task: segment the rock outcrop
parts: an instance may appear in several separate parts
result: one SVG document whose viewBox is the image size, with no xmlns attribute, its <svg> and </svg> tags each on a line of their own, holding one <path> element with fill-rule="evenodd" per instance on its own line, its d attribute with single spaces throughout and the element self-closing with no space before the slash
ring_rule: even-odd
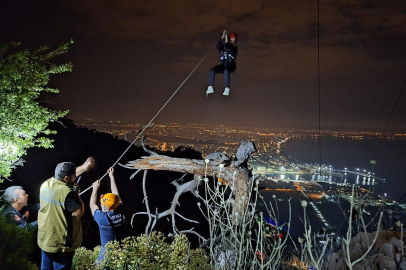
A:
<svg viewBox="0 0 406 270">
<path fill-rule="evenodd" d="M 406 252 L 405 244 L 401 237 L 400 232 L 395 232 L 388 230 L 382 230 L 380 231 L 376 231 L 372 233 L 360 233 L 356 236 L 352 238 L 349 249 L 350 258 L 351 262 L 355 261 L 363 256 L 373 242 L 374 238 L 378 234 L 377 239 L 372 249 L 362 261 L 354 265 L 353 270 L 399 270 L 397 269 L 406 270 L 404 259 L 402 261 L 402 247 L 404 255 Z M 338 252 L 332 253 L 329 259 L 327 269 L 344 270 L 348 270 L 349 268 L 345 261 L 347 256 L 345 249 L 342 249 Z"/>
</svg>

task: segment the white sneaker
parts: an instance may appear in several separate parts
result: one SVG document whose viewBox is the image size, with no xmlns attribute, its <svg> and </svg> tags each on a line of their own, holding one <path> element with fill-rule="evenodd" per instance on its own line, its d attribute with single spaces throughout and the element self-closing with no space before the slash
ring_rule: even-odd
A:
<svg viewBox="0 0 406 270">
<path fill-rule="evenodd" d="M 223 93 L 224 96 L 229 96 L 230 90 L 230 88 L 229 87 L 225 87 L 225 89 Z"/>
<path fill-rule="evenodd" d="M 206 97 L 207 96 L 210 94 L 214 93 L 214 91 L 212 86 L 208 86 L 206 93 Z"/>
</svg>

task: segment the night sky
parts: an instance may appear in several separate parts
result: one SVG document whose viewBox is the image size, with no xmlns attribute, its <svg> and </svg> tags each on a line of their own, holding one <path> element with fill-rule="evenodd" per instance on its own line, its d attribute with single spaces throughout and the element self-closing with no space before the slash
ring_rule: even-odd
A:
<svg viewBox="0 0 406 270">
<path fill-rule="evenodd" d="M 74 68 L 72 73 L 53 76 L 49 85 L 60 88 L 60 94 L 43 94 L 39 100 L 52 102 L 49 107 L 62 110 L 70 109 L 69 118 L 117 121 L 132 123 L 149 121 L 210 49 L 209 55 L 158 117 L 156 123 L 172 122 L 216 124 L 273 128 L 318 129 L 317 30 L 317 1 L 297 0 L 284 1 L 232 0 L 229 14 L 230 1 L 152 0 L 89 1 L 85 0 L 0 0 L 0 41 L 21 41 L 23 48 L 35 48 L 44 44 L 54 46 L 75 39 L 68 52 L 57 61 L 72 61 Z M 321 87 L 321 130 L 369 130 L 382 132 L 406 77 L 406 1 L 385 0 L 373 1 L 320 1 L 320 65 Z M 217 64 L 219 56 L 215 46 L 226 26 L 229 32 L 238 32 L 239 54 L 237 58 L 237 71 L 231 76 L 231 96 L 223 97 L 224 84 L 222 75 L 217 75 L 214 87 L 215 93 L 205 98 L 210 67 Z M 389 132 L 406 131 L 406 89 L 399 100 L 388 127 Z"/>
</svg>

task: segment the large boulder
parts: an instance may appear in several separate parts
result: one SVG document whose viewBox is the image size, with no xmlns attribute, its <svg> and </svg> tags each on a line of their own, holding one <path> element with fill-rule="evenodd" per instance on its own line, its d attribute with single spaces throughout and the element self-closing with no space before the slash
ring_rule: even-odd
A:
<svg viewBox="0 0 406 270">
<path fill-rule="evenodd" d="M 395 237 L 393 237 L 392 239 L 391 237 L 390 243 L 396 246 L 398 251 L 401 251 L 403 246 L 404 249 L 405 247 L 402 240 L 399 239 Z"/>
<path fill-rule="evenodd" d="M 363 232 L 365 233 L 360 233 L 351 239 L 350 247 L 350 257 L 351 261 L 354 261 L 360 258 L 368 249 L 368 248 L 372 242 L 370 239 L 371 239 L 371 233 L 367 233 Z"/>
<path fill-rule="evenodd" d="M 378 254 L 377 254 L 373 261 L 374 264 L 377 265 L 380 270 L 384 270 L 382 269 L 389 270 L 398 270 L 397 265 L 394 259 L 381 253 L 380 253 Z"/>
<path fill-rule="evenodd" d="M 327 269 L 343 270 L 347 270 L 348 268 L 343 259 L 341 251 L 337 253 L 335 252 L 333 252 L 329 258 Z"/>
<path fill-rule="evenodd" d="M 402 240 L 400 240 L 401 236 L 399 232 L 387 231 L 382 230 L 371 233 L 360 233 L 351 239 L 349 248 L 350 260 L 353 262 L 362 257 L 372 244 L 376 236 L 377 238 L 372 248 L 362 261 L 353 266 L 353 270 L 393 270 L 397 269 L 406 270 L 405 264 L 401 260 L 401 251 L 403 247 L 405 252 L 406 252 L 405 246 Z M 344 260 L 346 251 L 345 248 L 336 253 L 332 253 L 328 260 L 327 269 L 343 270 L 347 270 L 349 269 Z"/>
<path fill-rule="evenodd" d="M 381 253 L 393 259 L 394 259 L 396 254 L 397 254 L 397 247 L 390 243 L 386 243 L 382 245 L 381 249 Z"/>
<path fill-rule="evenodd" d="M 370 236 L 371 242 L 374 240 L 376 235 L 378 234 L 376 241 L 374 245 L 374 250 L 375 252 L 379 252 L 380 249 L 383 244 L 390 242 L 390 238 L 391 239 L 394 237 L 401 238 L 396 236 L 398 235 L 389 230 L 380 230 L 382 231 L 377 231 L 373 232 Z"/>
</svg>

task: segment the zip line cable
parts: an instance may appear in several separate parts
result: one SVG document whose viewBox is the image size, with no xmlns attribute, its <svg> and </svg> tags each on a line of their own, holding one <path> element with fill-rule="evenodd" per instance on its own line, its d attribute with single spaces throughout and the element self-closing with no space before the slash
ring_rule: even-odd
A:
<svg viewBox="0 0 406 270">
<path fill-rule="evenodd" d="M 192 71 L 180 85 L 175 91 L 161 108 L 150 121 L 143 129 L 133 141 L 111 167 L 114 167 L 125 154 L 129 149 L 144 132 L 152 123 L 155 119 L 170 101 L 176 94 L 185 83 L 191 76 L 210 53 L 211 49 L 206 53 L 206 54 L 195 67 Z M 93 187 L 91 186 L 90 186 L 79 194 L 80 195 L 81 195 Z M 100 181 L 108 174 L 107 172 L 98 180 Z"/>
<path fill-rule="evenodd" d="M 318 128 L 319 148 L 319 171 L 321 177 L 322 170 L 321 172 L 322 160 L 322 152 L 321 138 L 322 140 L 321 133 L 321 97 L 320 76 L 320 0 L 318 0 L 317 3 L 317 27 L 318 25 L 317 32 L 318 36 L 317 37 L 317 67 L 318 87 Z M 321 212 L 323 212 L 323 201 L 321 204 Z M 323 226 L 321 222 L 321 226 L 323 229 Z"/>
<path fill-rule="evenodd" d="M 319 150 L 319 171 L 321 176 L 322 156 L 321 149 L 321 99 L 320 78 L 320 1 L 318 0 L 317 3 L 318 26 L 318 37 L 317 56 L 318 60 L 317 58 L 318 86 L 318 124 Z"/>
<path fill-rule="evenodd" d="M 226 30 L 228 26 L 229 16 L 231 11 L 232 1 L 233 0 L 230 0 L 229 7 L 226 19 L 226 28 L 225 26 Z"/>
</svg>

